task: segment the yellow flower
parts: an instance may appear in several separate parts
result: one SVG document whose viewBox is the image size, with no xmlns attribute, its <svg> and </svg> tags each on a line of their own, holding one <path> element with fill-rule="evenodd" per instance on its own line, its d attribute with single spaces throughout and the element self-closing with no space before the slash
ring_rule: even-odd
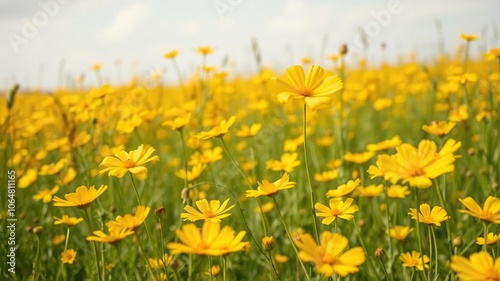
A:
<svg viewBox="0 0 500 281">
<path fill-rule="evenodd" d="M 94 231 L 93 234 L 95 236 L 89 236 L 85 239 L 88 241 L 105 242 L 103 243 L 115 244 L 122 240 L 128 236 L 134 233 L 134 231 L 124 228 L 119 229 L 115 228 L 111 229 L 109 229 L 109 234 L 107 234 L 102 231 Z"/>
<path fill-rule="evenodd" d="M 216 126 L 210 130 L 201 132 L 195 135 L 198 139 L 209 139 L 213 137 L 222 137 L 227 133 L 229 132 L 229 128 L 234 124 L 235 120 L 235 116 L 231 116 L 228 120 L 223 120 Z"/>
<path fill-rule="evenodd" d="M 83 221 L 83 218 L 70 217 L 67 215 L 63 215 L 62 218 L 53 217 L 54 221 L 54 224 L 64 224 L 68 226 L 74 226 Z"/>
<path fill-rule="evenodd" d="M 464 104 L 457 107 L 452 108 L 449 113 L 448 118 L 448 120 L 454 122 L 458 122 L 466 120 L 469 118 L 469 114 L 467 105 L 464 105 Z"/>
<path fill-rule="evenodd" d="M 192 154 L 188 163 L 188 165 L 192 165 L 205 164 L 213 163 L 223 158 L 222 154 L 223 150 L 221 147 L 217 146 L 212 149 L 203 149 L 202 152 L 197 151 L 193 154 Z"/>
<path fill-rule="evenodd" d="M 324 74 L 324 70 L 320 66 L 312 65 L 305 76 L 302 66 L 296 66 L 288 67 L 285 79 L 277 79 L 278 83 L 284 86 L 287 90 L 278 94 L 277 97 L 279 102 L 286 103 L 291 98 L 303 100 L 306 105 L 314 110 L 319 108 L 322 106 L 331 104 L 332 100 L 330 95 L 342 89 L 343 85 L 341 79 L 336 75 L 323 78 Z"/>
<path fill-rule="evenodd" d="M 422 125 L 422 129 L 426 132 L 430 134 L 435 135 L 439 137 L 443 137 L 449 133 L 455 126 L 457 122 L 449 122 L 443 121 L 435 122 L 437 121 L 432 121 L 430 125 L 426 125 L 426 124 Z"/>
<path fill-rule="evenodd" d="M 236 133 L 237 136 L 242 137 L 252 137 L 258 134 L 258 133 L 262 127 L 262 124 L 258 123 L 254 124 L 250 125 L 252 126 L 242 125 L 242 126 Z"/>
<path fill-rule="evenodd" d="M 288 256 L 279 254 L 275 254 L 275 258 L 276 262 L 280 263 L 284 263 L 288 262 L 289 259 Z"/>
<path fill-rule="evenodd" d="M 370 185 L 365 187 L 361 186 L 358 186 L 357 188 L 358 196 L 363 197 L 375 197 L 380 196 L 380 195 L 384 190 L 384 185 L 382 184 L 378 184 L 380 185 Z"/>
<path fill-rule="evenodd" d="M 483 221 L 488 222 L 492 222 L 496 224 L 500 224 L 500 199 L 490 196 L 486 199 L 483 209 L 478 205 L 475 200 L 470 197 L 463 199 L 458 199 L 468 210 L 459 210 L 460 213 L 465 213 L 477 218 Z"/>
<path fill-rule="evenodd" d="M 387 188 L 387 194 L 389 198 L 398 198 L 403 199 L 407 196 L 405 195 L 409 195 L 411 192 L 409 191 L 407 186 L 395 185 L 393 185 Z"/>
<path fill-rule="evenodd" d="M 23 174 L 19 180 L 18 185 L 19 188 L 26 188 L 35 182 L 36 182 L 38 176 L 38 172 L 37 169 L 31 168 L 30 168 Z"/>
<path fill-rule="evenodd" d="M 66 163 L 65 162 L 64 160 L 61 160 L 56 163 L 52 163 L 47 165 L 44 165 L 40 168 L 39 175 L 55 175 L 59 173 L 64 167 Z"/>
<path fill-rule="evenodd" d="M 63 234 L 62 234 L 55 236 L 52 240 L 52 244 L 54 245 L 58 245 L 62 244 L 65 240 L 66 236 Z"/>
<path fill-rule="evenodd" d="M 495 235 L 493 232 L 489 232 L 486 237 L 486 239 L 483 237 L 477 237 L 476 239 L 476 243 L 480 245 L 485 245 L 483 244 L 491 245 L 495 245 L 499 240 L 500 242 L 500 234 Z"/>
<path fill-rule="evenodd" d="M 171 51 L 164 54 L 163 57 L 167 59 L 173 59 L 178 55 L 179 51 L 180 50 L 175 49 L 173 50 L 171 50 Z"/>
<path fill-rule="evenodd" d="M 398 146 L 402 143 L 402 141 L 399 136 L 394 136 L 394 137 L 388 140 L 386 140 L 373 144 L 368 144 L 366 147 L 367 151 L 377 151 L 386 150 L 397 147 Z"/>
<path fill-rule="evenodd" d="M 257 197 L 262 195 L 270 197 L 276 196 L 280 190 L 292 188 L 295 186 L 296 182 L 289 182 L 289 175 L 285 172 L 281 178 L 273 183 L 271 183 L 267 180 L 263 180 L 262 183 L 258 182 L 259 187 L 255 190 L 246 190 L 246 197 Z"/>
<path fill-rule="evenodd" d="M 450 265 L 451 269 L 457 273 L 459 280 L 469 281 L 476 280 L 486 280 L 490 281 L 496 280 L 500 280 L 500 257 L 493 260 L 493 257 L 488 252 L 481 251 L 470 255 L 469 259 L 461 256 L 455 256 L 451 257 L 451 261 Z"/>
<path fill-rule="evenodd" d="M 274 207 L 274 203 L 272 202 L 268 202 L 266 203 L 261 205 L 261 208 L 258 206 L 254 208 L 254 212 L 259 213 L 261 213 L 261 209 L 262 209 L 262 213 L 267 213 L 271 211 Z"/>
<path fill-rule="evenodd" d="M 362 164 L 366 162 L 372 158 L 375 154 L 375 152 L 371 151 L 367 151 L 369 152 L 355 153 L 347 152 L 343 157 L 345 161 L 357 164 Z"/>
<path fill-rule="evenodd" d="M 198 178 L 204 170 L 206 167 L 206 165 L 204 164 L 196 164 L 198 165 L 194 165 L 191 170 L 189 170 L 188 169 L 187 174 L 185 169 L 181 169 L 176 172 L 175 175 L 180 178 L 182 179 L 186 179 L 189 183 L 190 182 Z"/>
<path fill-rule="evenodd" d="M 141 206 L 137 206 L 134 215 L 128 214 L 122 216 L 117 216 L 114 220 L 106 222 L 106 225 L 110 231 L 117 230 L 125 229 L 133 231 L 139 227 L 146 219 L 151 209 L 150 207 Z"/>
<path fill-rule="evenodd" d="M 241 242 L 246 232 L 241 230 L 236 236 L 234 230 L 228 226 L 224 226 L 221 230 L 219 222 L 204 221 L 201 231 L 197 228 L 195 224 L 186 224 L 182 226 L 182 229 L 177 229 L 176 233 L 179 239 L 183 243 L 178 243 L 172 242 L 167 245 L 171 252 L 171 254 L 178 254 L 182 253 L 191 254 L 213 256 L 222 256 L 230 253 L 244 250 L 249 244 L 249 242 Z"/>
<path fill-rule="evenodd" d="M 500 48 L 493 48 L 488 51 L 488 52 L 483 54 L 483 56 L 486 60 L 490 61 L 494 61 L 496 59 L 500 58 Z"/>
<path fill-rule="evenodd" d="M 74 264 L 73 263 L 76 257 L 77 253 L 75 250 L 71 249 L 67 249 L 67 250 L 61 253 L 61 259 L 62 263 Z"/>
<path fill-rule="evenodd" d="M 295 153 L 285 153 L 281 156 L 280 160 L 270 160 L 266 161 L 266 169 L 270 169 L 273 171 L 279 171 L 292 172 L 295 167 L 300 165 L 301 161 L 296 159 L 298 159 L 298 153 L 294 152 Z"/>
<path fill-rule="evenodd" d="M 321 173 L 315 173 L 314 177 L 315 181 L 322 182 L 326 182 L 331 181 L 337 178 L 338 178 L 338 170 L 333 170 L 325 171 Z"/>
<path fill-rule="evenodd" d="M 196 51 L 201 54 L 204 55 L 212 54 L 213 52 L 213 48 L 208 46 L 201 46 L 197 48 Z"/>
<path fill-rule="evenodd" d="M 173 259 L 173 257 L 172 255 L 164 254 L 162 258 L 160 259 L 148 258 L 148 263 L 151 268 L 156 269 L 160 269 L 166 266 L 169 266 Z"/>
<path fill-rule="evenodd" d="M 59 186 L 56 185 L 54 188 L 50 189 L 45 189 L 41 190 L 36 194 L 31 197 L 35 200 L 42 200 L 43 203 L 49 203 L 52 199 L 52 195 L 54 195 L 59 190 Z"/>
<path fill-rule="evenodd" d="M 183 117 L 177 117 L 173 120 L 168 120 L 162 123 L 162 126 L 171 128 L 173 130 L 182 130 L 185 126 L 189 124 L 191 116 L 191 113 L 188 113 L 187 116 Z"/>
<path fill-rule="evenodd" d="M 337 274 L 343 277 L 347 276 L 348 274 L 355 273 L 359 271 L 358 267 L 366 260 L 365 253 L 361 247 L 355 247 L 348 250 L 344 251 L 348 243 L 348 239 L 340 234 L 336 233 L 332 233 L 328 231 L 324 231 L 321 235 L 320 244 L 318 245 L 311 235 L 307 233 L 302 235 L 300 239 L 294 242 L 299 250 L 299 257 L 302 261 L 315 263 L 317 271 L 324 276 L 327 277 Z"/>
<path fill-rule="evenodd" d="M 389 236 L 393 238 L 400 241 L 404 241 L 406 238 L 406 237 L 415 229 L 408 226 L 394 225 L 393 227 L 388 230 Z"/>
<path fill-rule="evenodd" d="M 95 63 L 95 64 L 91 66 L 91 70 L 97 71 L 101 69 L 102 68 L 102 64 L 100 63 Z"/>
<path fill-rule="evenodd" d="M 460 38 L 468 42 L 477 40 L 479 38 L 478 36 L 473 34 L 469 34 L 461 33 L 460 36 Z"/>
<path fill-rule="evenodd" d="M 98 172 L 102 175 L 108 171 L 108 176 L 114 176 L 118 178 L 122 178 L 126 173 L 130 171 L 131 173 L 140 175 L 146 173 L 147 173 L 147 168 L 142 165 L 152 161 L 154 162 L 159 161 L 159 157 L 157 156 L 150 157 L 155 150 L 154 148 L 150 147 L 147 151 L 144 149 L 144 145 L 140 145 L 137 150 L 130 151 L 128 154 L 124 149 L 114 155 L 116 156 L 108 156 L 104 158 L 102 162 L 99 166 L 105 168 Z"/>
<path fill-rule="evenodd" d="M 190 206 L 185 206 L 184 209 L 187 213 L 181 213 L 181 218 L 185 220 L 193 221 L 202 220 L 216 222 L 220 222 L 222 218 L 226 218 L 232 214 L 228 213 L 235 205 L 227 206 L 230 199 L 225 200 L 221 206 L 220 200 L 211 200 L 209 203 L 206 199 L 196 200 L 196 205 L 200 211 Z"/>
<path fill-rule="evenodd" d="M 422 262 L 422 258 L 420 254 L 416 251 L 412 251 L 412 253 L 407 252 L 400 255 L 399 258 L 403 263 L 403 267 L 416 267 L 419 271 L 423 271 L 425 266 L 425 268 L 429 268 L 429 259 L 427 255 L 423 255 L 423 264 Z"/>
<path fill-rule="evenodd" d="M 348 197 L 344 203 L 340 198 L 334 198 L 329 200 L 329 207 L 326 206 L 320 203 L 315 203 L 316 215 L 318 217 L 325 217 L 322 222 L 324 225 L 329 225 L 338 217 L 342 219 L 349 220 L 353 219 L 353 214 L 360 209 L 356 205 L 352 205 L 353 199 Z"/>
<path fill-rule="evenodd" d="M 396 148 L 397 154 L 391 156 L 387 155 L 379 155 L 377 161 L 377 166 L 370 166 L 368 171 L 371 178 L 382 176 L 385 180 L 389 180 L 394 183 L 401 179 L 403 183 L 408 182 L 411 186 L 419 188 L 429 188 L 432 184 L 432 180 L 443 174 L 454 171 L 454 163 L 456 156 L 452 154 L 461 147 L 461 142 L 457 142 L 453 139 L 449 139 L 438 154 L 437 147 L 433 141 L 427 140 L 420 141 L 418 148 L 406 143 Z"/>
<path fill-rule="evenodd" d="M 412 219 L 417 219 L 418 215 L 418 221 L 429 225 L 433 224 L 437 226 L 441 226 L 441 222 L 446 220 L 450 218 L 447 214 L 446 210 L 439 206 L 434 206 L 431 211 L 430 205 L 425 203 L 420 205 L 420 212 L 418 213 L 416 209 L 410 207 L 410 212 L 408 213 Z"/>
<path fill-rule="evenodd" d="M 101 185 L 97 191 L 93 185 L 88 188 L 85 186 L 81 186 L 76 189 L 76 192 L 64 195 L 66 200 L 60 198 L 56 196 L 52 199 L 54 203 L 54 206 L 69 207 L 75 207 L 83 209 L 87 208 L 90 204 L 102 194 L 108 187 L 107 185 Z"/>
<path fill-rule="evenodd" d="M 350 180 L 345 184 L 343 184 L 337 187 L 337 189 L 327 191 L 326 196 L 329 197 L 342 197 L 347 195 L 351 193 L 360 183 L 360 179 L 355 179 L 357 180 Z"/>
<path fill-rule="evenodd" d="M 218 276 L 221 270 L 221 267 L 218 265 L 213 265 L 212 267 L 207 270 L 207 272 L 205 272 L 206 275 L 215 277 Z"/>
</svg>

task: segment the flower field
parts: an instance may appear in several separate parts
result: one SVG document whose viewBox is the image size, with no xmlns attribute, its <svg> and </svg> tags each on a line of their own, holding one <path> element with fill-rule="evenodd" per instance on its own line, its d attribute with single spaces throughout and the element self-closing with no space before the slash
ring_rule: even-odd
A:
<svg viewBox="0 0 500 281">
<path fill-rule="evenodd" d="M 364 59 L 354 66 L 344 63 L 349 51 L 345 46 L 318 66 L 307 60 L 285 69 L 271 69 L 261 66 L 257 46 L 253 49 L 260 71 L 251 75 L 236 74 L 224 66 L 212 66 L 210 47 L 159 54 L 176 72 L 168 73 L 176 85 L 164 84 L 160 73 L 151 76 L 147 88 L 138 78 L 125 85 L 102 84 L 93 88 L 58 89 L 53 94 L 12 90 L 0 102 L 0 143 L 2 187 L 0 217 L 3 226 L 0 236 L 3 261 L 0 271 L 1 280 L 413 280 L 500 280 L 500 201 L 498 194 L 500 179 L 500 49 L 491 49 L 482 58 L 469 59 L 469 46 L 482 40 L 462 33 L 463 44 L 453 56 L 443 56 L 430 63 L 407 57 L 398 63 L 369 67 Z M 179 74 L 176 58 L 180 55 L 199 56 L 198 69 L 187 78 Z M 94 65 L 93 72 L 101 79 L 101 65 Z"/>
</svg>

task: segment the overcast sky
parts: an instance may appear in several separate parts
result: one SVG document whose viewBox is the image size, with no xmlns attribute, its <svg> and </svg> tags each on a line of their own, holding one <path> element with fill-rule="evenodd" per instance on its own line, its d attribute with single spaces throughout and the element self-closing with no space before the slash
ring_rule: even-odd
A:
<svg viewBox="0 0 500 281">
<path fill-rule="evenodd" d="M 50 90 L 61 84 L 65 85 L 76 76 L 86 74 L 86 85 L 94 85 L 98 82 L 89 68 L 96 63 L 103 63 L 102 71 L 106 81 L 114 83 L 128 80 L 133 73 L 143 76 L 158 70 L 165 71 L 164 82 L 176 82 L 170 62 L 162 58 L 163 53 L 179 48 L 178 62 L 184 75 L 188 76 L 200 61 L 200 56 L 193 50 L 198 46 L 207 45 L 215 47 L 215 53 L 208 58 L 208 64 L 219 66 L 225 56 L 229 59 L 231 70 L 248 75 L 256 70 L 251 50 L 251 39 L 256 38 L 262 53 L 263 63 L 280 71 L 292 64 L 299 63 L 302 56 L 308 56 L 321 65 L 328 65 L 324 55 L 336 53 L 340 44 L 347 43 L 353 53 L 362 51 L 359 36 L 361 29 L 368 35 L 369 61 L 380 61 L 380 43 L 386 43 L 388 56 L 393 60 L 414 50 L 421 59 L 428 60 L 436 56 L 439 34 L 437 26 L 441 26 L 445 48 L 451 54 L 461 42 L 459 36 L 461 32 L 478 34 L 483 38 L 470 49 L 477 56 L 487 49 L 500 46 L 499 25 L 500 0 L 360 0 L 356 1 L 338 0 L 163 0 L 159 1 L 105 0 L 0 0 L 0 90 L 4 90 L 16 82 L 26 89 L 37 86 Z M 57 78 L 62 70 L 64 79 Z"/>
</svg>

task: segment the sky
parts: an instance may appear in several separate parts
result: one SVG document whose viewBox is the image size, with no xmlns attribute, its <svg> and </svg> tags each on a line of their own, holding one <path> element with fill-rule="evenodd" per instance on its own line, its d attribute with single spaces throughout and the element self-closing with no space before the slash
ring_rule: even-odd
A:
<svg viewBox="0 0 500 281">
<path fill-rule="evenodd" d="M 77 76 L 85 75 L 85 86 L 92 87 L 97 85 L 97 77 L 91 70 L 92 64 L 101 63 L 104 81 L 115 84 L 129 81 L 132 74 L 145 77 L 159 71 L 164 72 L 163 81 L 168 84 L 177 81 L 171 62 L 161 57 L 165 53 L 176 48 L 180 51 L 177 60 L 184 78 L 194 73 L 202 58 L 194 50 L 200 46 L 212 46 L 216 51 L 206 59 L 208 65 L 220 66 L 226 58 L 230 72 L 249 76 L 257 70 L 251 47 L 252 39 L 258 43 L 263 64 L 279 72 L 291 65 L 300 63 L 301 56 L 311 57 L 316 65 L 330 66 L 326 55 L 337 53 L 341 43 L 349 46 L 348 62 L 353 63 L 359 59 L 359 54 L 366 54 L 370 65 L 382 60 L 381 43 L 386 45 L 386 59 L 393 61 L 414 51 L 421 60 L 431 60 L 438 55 L 438 41 L 444 42 L 444 50 L 451 55 L 461 43 L 459 33 L 472 33 L 482 37 L 471 46 L 472 56 L 479 57 L 482 52 L 494 47 L 500 47 L 500 0 L 351 0 L 271 0 L 141 0 L 0 0 L 0 92 L 4 91 L 17 82 L 26 90 L 36 87 L 49 91 L 62 86 L 70 87 Z M 366 35 L 366 44 L 362 44 L 361 33 Z"/>
</svg>

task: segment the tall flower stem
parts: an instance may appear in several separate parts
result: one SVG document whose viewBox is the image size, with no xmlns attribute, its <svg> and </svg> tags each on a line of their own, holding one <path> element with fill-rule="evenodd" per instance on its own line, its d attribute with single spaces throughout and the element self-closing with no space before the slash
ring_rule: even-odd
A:
<svg viewBox="0 0 500 281">
<path fill-rule="evenodd" d="M 181 129 L 177 131 L 179 131 L 181 140 L 183 153 L 184 161 L 185 176 L 184 181 L 184 188 L 187 188 L 188 186 L 187 182 L 188 174 L 188 161 L 186 149 L 184 138 L 183 130 Z"/>
<path fill-rule="evenodd" d="M 101 281 L 104 279 L 104 276 L 101 276 L 101 273 L 99 263 L 100 262 L 99 259 L 97 252 L 97 246 L 95 241 L 92 241 L 93 249 L 94 256 L 96 264 L 96 272 L 98 276 L 98 280 Z M 90 218 L 88 214 L 88 210 L 86 209 L 84 209 L 85 220 L 86 220 L 90 233 L 92 233 L 92 228 Z"/>
<path fill-rule="evenodd" d="M 318 242 L 319 240 L 319 234 L 316 216 L 315 205 L 314 191 L 312 187 L 308 161 L 307 144 L 307 136 L 306 132 L 307 124 L 307 108 L 305 103 L 304 102 L 303 109 L 303 136 L 304 158 L 308 183 L 310 195 L 311 214 L 312 214 L 314 226 L 315 236 L 317 240 Z"/>
<path fill-rule="evenodd" d="M 174 67 L 174 69 L 178 78 L 179 83 L 183 92 L 184 96 L 187 97 L 187 92 L 185 86 L 183 82 L 182 76 L 180 70 L 176 61 L 175 58 L 172 58 L 172 63 Z"/>
<path fill-rule="evenodd" d="M 487 251 L 487 244 L 488 240 L 487 242 L 488 227 L 485 221 L 482 222 L 483 226 L 484 238 L 485 240 L 483 245 L 482 246 L 482 251 Z"/>
<path fill-rule="evenodd" d="M 368 251 L 366 246 L 361 236 L 361 233 L 357 224 L 355 220 L 354 219 L 352 220 L 357 236 L 359 241 L 363 249 L 367 256 L 368 256 Z M 372 270 L 373 277 L 374 276 L 378 275 L 376 273 L 375 267 L 372 263 L 372 259 L 367 259 L 369 260 L 368 264 L 370 265 L 370 269 Z"/>
<path fill-rule="evenodd" d="M 148 260 L 143 248 L 142 244 L 140 240 L 140 238 L 137 232 L 134 232 L 134 233 L 136 237 L 138 246 L 139 246 L 139 250 L 145 261 L 145 265 L 148 269 L 148 271 L 151 277 L 158 278 L 159 276 L 154 275 L 154 274 L 152 270 L 150 264 L 149 266 Z M 159 280 L 161 280 L 160 278 Z"/>
<path fill-rule="evenodd" d="M 445 221 L 446 230 L 447 232 L 447 240 L 450 256 L 453 256 L 454 252 L 453 254 L 452 244 L 450 220 L 449 219 Z M 435 180 L 436 191 L 438 196 L 441 207 L 448 213 L 440 188 L 439 184 L 437 180 Z M 444 182 L 446 185 L 446 180 Z"/>
<path fill-rule="evenodd" d="M 433 242 L 435 259 L 434 263 L 435 261 L 434 267 L 435 265 L 434 273 L 436 277 L 439 275 L 438 272 L 438 263 L 439 265 L 438 256 L 439 256 L 438 253 L 437 243 L 436 239 L 435 232 L 434 228 L 431 226 L 429 226 L 431 233 Z"/>
<path fill-rule="evenodd" d="M 65 252 L 67 250 L 70 234 L 70 226 L 69 228 L 68 226 L 66 235 L 65 240 L 65 244 L 63 252 Z M 56 276 L 56 281 L 59 279 L 59 276 L 63 266 L 63 263 L 61 263 L 58 269 Z"/>
<path fill-rule="evenodd" d="M 277 200 L 273 197 L 272 199 L 277 209 L 278 214 L 280 219 L 282 223 L 286 233 L 290 241 L 295 252 L 299 262 L 303 270 L 307 280 L 311 281 L 311 279 L 303 262 L 300 260 L 298 251 L 294 243 L 294 241 L 289 231 L 285 221 L 281 213 L 281 209 L 279 207 L 277 203 Z"/>
<path fill-rule="evenodd" d="M 420 230 L 420 226 L 419 217 L 420 217 L 419 210 L 419 203 L 418 192 L 418 188 L 415 188 L 414 197 L 416 205 L 416 214 L 417 212 L 416 225 L 417 235 L 418 243 L 420 254 L 421 259 L 423 267 L 422 273 L 424 277 L 424 279 L 428 280 L 427 275 L 425 271 L 425 266 L 423 248 L 422 243 Z"/>
</svg>

